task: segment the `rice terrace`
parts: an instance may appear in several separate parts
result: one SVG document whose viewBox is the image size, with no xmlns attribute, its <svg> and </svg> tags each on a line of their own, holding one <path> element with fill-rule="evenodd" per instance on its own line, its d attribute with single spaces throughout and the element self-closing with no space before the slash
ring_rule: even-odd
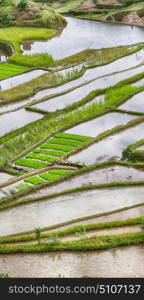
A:
<svg viewBox="0 0 144 300">
<path fill-rule="evenodd" d="M 144 276 L 144 106 L 144 1 L 136 0 L 0 0 L 0 197 L 0 277 L 66 277 L 126 277 L 135 278 Z"/>
</svg>

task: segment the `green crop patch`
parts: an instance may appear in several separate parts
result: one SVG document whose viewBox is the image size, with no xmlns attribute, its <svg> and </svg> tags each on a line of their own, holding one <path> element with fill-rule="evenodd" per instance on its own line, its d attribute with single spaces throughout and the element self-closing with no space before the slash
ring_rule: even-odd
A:
<svg viewBox="0 0 144 300">
<path fill-rule="evenodd" d="M 65 155 L 65 152 L 58 151 L 52 150 L 38 149 L 36 149 L 32 152 L 39 153 L 40 153 L 52 156 L 57 157 L 61 157 Z"/>
<path fill-rule="evenodd" d="M 41 184 L 46 182 L 46 181 L 38 176 L 31 176 L 33 177 L 26 178 L 24 181 L 24 182 L 34 184 L 34 185 L 37 184 Z"/>
<path fill-rule="evenodd" d="M 64 175 L 70 174 L 75 171 L 72 170 L 60 169 L 56 169 L 48 171 L 53 174 L 65 176 Z"/>
<path fill-rule="evenodd" d="M 43 173 L 39 175 L 41 177 L 45 179 L 50 182 L 57 180 L 60 178 L 60 175 L 52 174 L 48 172 L 44 173 Z"/>
<path fill-rule="evenodd" d="M 69 152 L 74 150 L 74 147 L 70 146 L 55 144 L 45 143 L 41 145 L 40 148 L 53 149 L 57 150 L 61 150 L 65 152 Z"/>
<path fill-rule="evenodd" d="M 53 137 L 68 139 L 79 141 L 84 142 L 91 140 L 93 138 L 82 136 L 76 135 L 64 133 L 58 133 Z"/>
<path fill-rule="evenodd" d="M 5 79 L 12 76 L 17 75 L 24 72 L 28 71 L 30 69 L 27 67 L 22 66 L 6 63 L 5 64 L 1 64 L 0 67 L 0 79 Z"/>
<path fill-rule="evenodd" d="M 75 147 L 80 146 L 82 143 L 83 142 L 71 140 L 70 139 L 58 138 L 51 138 L 47 143 L 57 144 L 66 145 L 67 145 Z"/>
<path fill-rule="evenodd" d="M 21 158 L 23 159 L 16 160 L 15 163 L 17 165 L 23 166 L 36 169 L 45 167 L 45 165 L 46 167 L 48 163 L 46 163 L 42 162 L 29 159 Z"/>
<path fill-rule="evenodd" d="M 47 155 L 34 153 L 31 153 L 27 155 L 26 158 L 38 159 L 39 160 L 46 161 L 50 163 L 51 163 L 57 159 L 56 157 L 52 157 Z"/>
</svg>

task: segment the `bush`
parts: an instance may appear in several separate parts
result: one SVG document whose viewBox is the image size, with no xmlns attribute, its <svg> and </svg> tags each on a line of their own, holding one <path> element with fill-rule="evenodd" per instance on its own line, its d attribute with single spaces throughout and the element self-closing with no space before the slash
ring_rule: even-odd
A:
<svg viewBox="0 0 144 300">
<path fill-rule="evenodd" d="M 27 7 L 28 9 L 29 4 L 29 0 L 20 0 L 19 5 L 18 3 L 18 8 L 22 10 L 26 10 Z"/>
</svg>

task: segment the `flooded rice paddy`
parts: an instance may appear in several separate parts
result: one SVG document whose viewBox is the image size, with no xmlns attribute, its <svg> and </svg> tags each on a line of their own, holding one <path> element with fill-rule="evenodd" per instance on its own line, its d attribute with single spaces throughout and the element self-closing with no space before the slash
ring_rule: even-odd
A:
<svg viewBox="0 0 144 300">
<path fill-rule="evenodd" d="M 78 19 L 67 17 L 66 19 L 68 23 L 66 27 L 60 35 L 51 39 L 47 41 L 39 41 L 31 43 L 31 40 L 29 46 L 31 50 L 27 50 L 28 44 L 26 48 L 25 45 L 22 46 L 23 54 L 46 53 L 53 55 L 54 59 L 62 59 L 66 57 L 82 51 L 86 49 L 96 49 L 120 46 L 125 45 L 130 45 L 143 42 L 143 34 L 144 36 L 143 28 L 133 27 L 125 25 L 115 24 L 111 24 Z"/>
<path fill-rule="evenodd" d="M 0 116 L 0 136 L 2 136 L 10 132 L 20 128 L 24 126 L 25 125 L 42 118 L 43 115 L 33 112 L 28 111 L 23 108 L 20 109 L 16 111 L 7 113 Z"/>
<path fill-rule="evenodd" d="M 40 70 L 35 70 L 31 71 L 18 75 L 14 76 L 10 78 L 6 79 L 0 81 L 0 88 L 1 90 L 5 90 L 13 88 L 24 83 L 28 82 L 33 79 L 46 73 L 48 72 L 43 70 L 38 69 Z"/>
<path fill-rule="evenodd" d="M 52 186 L 46 187 L 43 189 L 41 189 L 32 193 L 32 197 L 36 197 L 44 195 L 47 195 L 64 191 L 64 190 L 71 189 L 85 185 L 94 185 L 102 183 L 118 182 L 125 181 L 135 181 L 144 180 L 144 171 L 139 169 L 132 168 L 132 167 L 121 166 L 115 165 L 117 166 L 111 166 L 98 169 L 87 172 L 83 174 L 78 175 L 64 181 L 65 182 L 58 183 Z M 3 189 L 7 192 L 10 188 L 13 188 L 10 186 L 6 188 Z M 24 197 L 24 199 L 31 197 L 29 195 Z"/>
<path fill-rule="evenodd" d="M 144 112 L 144 92 L 140 92 L 142 93 L 137 94 L 131 98 L 125 103 L 118 108 L 131 111 L 140 112 Z"/>
<path fill-rule="evenodd" d="M 115 113 L 109 113 L 97 118 L 81 124 L 72 128 L 67 130 L 66 133 L 79 135 L 86 136 L 95 137 L 99 134 L 103 132 L 111 129 L 117 126 L 126 124 L 130 121 L 136 118 L 136 116 L 125 114 L 117 113 L 113 112 Z"/>
<path fill-rule="evenodd" d="M 112 86 L 122 80 L 126 79 L 143 71 L 143 66 L 141 66 L 130 70 L 124 71 L 121 73 L 119 73 L 103 77 L 95 80 L 82 86 L 77 88 L 72 91 L 60 96 L 58 96 L 35 105 L 33 105 L 34 108 L 38 108 L 46 111 L 53 112 L 59 109 L 63 109 L 67 106 L 79 101 L 87 95 L 92 91 L 97 89 L 104 88 L 111 86 Z"/>
<path fill-rule="evenodd" d="M 144 123 L 142 123 L 134 127 L 129 128 L 123 131 L 116 134 L 110 136 L 104 139 L 97 143 L 93 144 L 81 151 L 69 157 L 70 162 L 78 162 L 82 164 L 89 165 L 93 164 L 97 162 L 109 160 L 113 158 L 119 159 L 122 157 L 122 153 L 125 148 L 130 144 L 132 144 L 143 138 L 144 124 Z"/>
<path fill-rule="evenodd" d="M 80 218 L 96 214 L 99 214 L 112 211 L 137 204 L 143 203 L 143 198 L 144 186 L 137 186 L 135 187 L 113 188 L 98 189 L 82 191 L 67 195 L 57 197 L 43 201 L 38 202 L 13 208 L 0 212 L 0 235 L 5 235 L 14 234 L 20 232 L 32 230 L 39 227 L 45 227 L 72 220 L 78 218 Z"/>
<path fill-rule="evenodd" d="M 56 252 L 44 254 L 36 254 L 0 255 L 0 271 L 2 274 L 4 269 L 11 277 L 34 278 L 69 277 L 79 278 L 87 276 L 88 277 L 103 277 L 107 278 L 114 277 L 135 278 L 139 277 L 139 278 L 143 277 L 144 263 L 144 246 L 141 245 L 137 246 L 132 246 L 122 247 L 114 249 L 102 251 L 73 252 Z"/>
</svg>

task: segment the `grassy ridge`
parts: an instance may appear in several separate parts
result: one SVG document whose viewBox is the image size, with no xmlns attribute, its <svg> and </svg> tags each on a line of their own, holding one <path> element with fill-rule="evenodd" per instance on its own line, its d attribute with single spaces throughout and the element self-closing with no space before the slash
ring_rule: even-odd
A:
<svg viewBox="0 0 144 300">
<path fill-rule="evenodd" d="M 39 252 L 60 251 L 64 250 L 71 251 L 80 251 L 97 250 L 101 250 L 113 248 L 122 246 L 139 244 L 144 242 L 144 233 L 140 231 L 140 233 L 127 234 L 111 236 L 98 237 L 82 239 L 77 241 L 62 242 L 52 243 L 42 243 L 38 244 L 20 245 L 1 245 L 0 248 L 0 253 L 2 254 L 15 253 L 34 253 Z"/>
</svg>

